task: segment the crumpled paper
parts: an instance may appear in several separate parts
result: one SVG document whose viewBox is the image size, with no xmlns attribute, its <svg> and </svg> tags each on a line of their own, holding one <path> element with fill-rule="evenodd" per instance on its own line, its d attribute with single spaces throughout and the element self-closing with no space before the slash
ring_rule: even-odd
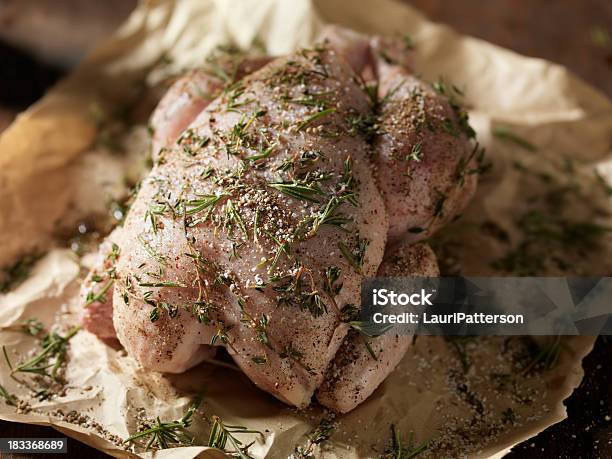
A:
<svg viewBox="0 0 612 459">
<path fill-rule="evenodd" d="M 0 266 L 9 264 L 24 253 L 53 249 L 35 266 L 29 278 L 7 295 L 0 295 L 0 341 L 14 362 L 37 346 L 34 339 L 14 330 L 15 326 L 34 316 L 48 325 L 75 322 L 75 297 L 87 258 L 80 260 L 69 250 L 56 248 L 58 234 L 106 207 L 107 201 L 122 194 L 123 174 L 130 177 L 146 155 L 145 121 L 117 135 L 128 154 L 118 155 L 99 145 L 100 120 L 92 115 L 92 106 L 109 113 L 118 108 L 143 106 L 143 89 L 185 69 L 199 65 L 216 46 L 231 42 L 245 49 L 258 42 L 271 54 L 281 54 L 311 43 L 325 23 L 337 23 L 365 33 L 409 34 L 415 44 L 415 71 L 432 82 L 441 76 L 462 90 L 480 143 L 487 147 L 492 170 L 483 177 L 476 197 L 461 219 L 433 240 L 443 267 L 450 258 L 466 275 L 487 275 L 496 272 L 490 265 L 522 237 L 515 222 L 533 201 L 529 193 L 550 191 L 552 184 L 578 186 L 586 199 L 610 210 L 607 176 L 611 178 L 612 103 L 561 67 L 538 59 L 529 59 L 430 22 L 411 8 L 388 0 L 353 2 L 346 0 L 195 0 L 173 1 L 144 1 L 114 36 L 99 46 L 80 67 L 14 122 L 0 137 Z M 325 414 L 316 406 L 299 413 L 255 388 L 245 376 L 230 366 L 204 364 L 182 375 L 145 374 L 125 353 L 105 344 L 83 331 L 70 340 L 64 393 L 43 401 L 28 398 L 28 390 L 11 380 L 7 366 L 0 363 L 0 383 L 12 394 L 29 402 L 19 410 L 0 402 L 0 419 L 50 425 L 72 437 L 117 457 L 131 456 L 121 442 L 136 431 L 139 418 L 180 419 L 197 393 L 204 396 L 191 428 L 196 444 L 206 444 L 212 415 L 263 433 L 241 436 L 253 457 L 288 457 L 300 444 L 318 457 L 376 457 L 389 451 L 392 424 L 406 444 L 412 435 L 416 443 L 429 442 L 423 457 L 500 457 L 508 448 L 566 417 L 562 402 L 582 379 L 581 361 L 591 348 L 593 338 L 565 338 L 555 367 L 534 375 L 517 372 L 514 360 L 523 350 L 523 344 L 497 337 L 453 343 L 438 337 L 420 337 L 398 368 L 366 402 L 349 414 L 333 419 L 334 432 L 326 442 L 309 447 L 308 435 Z M 567 275 L 611 273 L 612 243 L 605 233 L 596 252 L 580 253 Z M 137 454 L 142 457 L 223 457 L 222 453 L 199 445 Z M 506 237 L 494 238 L 480 230 L 493 220 Z M 527 141 L 530 148 L 499 131 L 500 126 Z M 603 211 L 591 216 L 604 225 L 609 217 Z M 578 205 L 574 215 L 581 215 L 587 205 Z"/>
</svg>

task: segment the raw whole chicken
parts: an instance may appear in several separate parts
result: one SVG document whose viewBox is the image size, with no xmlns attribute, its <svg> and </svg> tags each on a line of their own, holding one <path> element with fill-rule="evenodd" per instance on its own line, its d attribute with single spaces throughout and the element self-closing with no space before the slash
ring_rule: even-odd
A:
<svg viewBox="0 0 612 459">
<path fill-rule="evenodd" d="M 286 403 L 301 408 L 307 406 L 315 394 L 320 403 L 338 412 L 348 412 L 368 397 L 402 359 L 413 337 L 390 334 L 366 339 L 350 327 L 346 311 L 359 311 L 361 283 L 366 276 L 437 276 L 435 256 L 426 244 L 414 244 L 457 215 L 472 197 L 476 184 L 476 161 L 469 139 L 472 133 L 459 106 L 411 74 L 409 54 L 393 39 L 371 38 L 338 28 L 329 28 L 320 44 L 277 59 L 244 60 L 233 64 L 235 78 L 224 80 L 204 70 L 193 71 L 178 80 L 164 97 L 152 117 L 155 166 L 143 183 L 122 227 L 116 229 L 101 246 L 98 260 L 82 287 L 83 327 L 103 338 L 116 338 L 145 369 L 177 374 L 213 356 L 217 346 L 223 346 L 253 383 Z"/>
</svg>

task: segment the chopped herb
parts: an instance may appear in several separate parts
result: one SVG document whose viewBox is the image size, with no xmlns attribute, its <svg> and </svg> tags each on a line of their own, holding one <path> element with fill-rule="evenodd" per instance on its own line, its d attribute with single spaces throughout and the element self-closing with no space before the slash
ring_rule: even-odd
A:
<svg viewBox="0 0 612 459">
<path fill-rule="evenodd" d="M 185 212 L 187 216 L 188 215 L 193 215 L 202 211 L 208 208 L 213 208 L 219 200 L 226 196 L 226 194 L 221 194 L 219 195 L 204 195 L 198 196 L 198 199 L 189 200 L 185 203 L 186 207 L 191 207 Z"/>
<path fill-rule="evenodd" d="M 151 246 L 144 238 L 142 234 L 138 236 L 138 240 L 148 254 L 158 262 L 162 265 L 167 266 L 167 258 L 163 255 L 156 252 Z"/>
<path fill-rule="evenodd" d="M 215 169 L 211 167 L 206 167 L 200 175 L 201 178 L 203 179 L 207 179 L 211 177 L 215 172 Z"/>
<path fill-rule="evenodd" d="M 228 332 L 230 328 L 225 326 L 223 322 L 219 320 L 217 332 L 212 337 L 209 345 L 214 346 L 218 340 L 225 344 L 230 344 L 230 338 Z"/>
<path fill-rule="evenodd" d="M 267 329 L 269 325 L 269 318 L 266 314 L 262 314 L 262 316 L 258 322 L 256 339 L 265 345 L 269 346 L 269 338 L 267 333 Z"/>
<path fill-rule="evenodd" d="M 275 149 L 277 145 L 273 144 L 264 149 L 259 153 L 245 158 L 248 161 L 255 162 L 259 160 L 268 158 L 273 151 Z"/>
<path fill-rule="evenodd" d="M 356 247 L 352 252 L 343 241 L 338 241 L 338 246 L 343 256 L 347 261 L 353 268 L 357 273 L 361 273 L 365 255 L 365 252 L 370 242 L 364 239 L 359 239 Z"/>
<path fill-rule="evenodd" d="M 177 140 L 177 145 L 181 146 L 184 153 L 190 156 L 195 156 L 200 149 L 206 146 L 210 142 L 210 138 L 206 136 L 201 136 L 197 135 L 195 129 L 189 128 L 183 132 Z"/>
<path fill-rule="evenodd" d="M 150 313 L 149 317 L 151 322 L 155 322 L 159 319 L 162 312 L 165 311 L 170 318 L 175 318 L 178 314 L 178 307 L 165 302 L 154 302 L 153 305 L 154 306 Z M 148 304 L 152 304 L 148 301 L 147 302 Z M 151 293 L 150 291 L 145 293 Z"/>
<path fill-rule="evenodd" d="M 31 318 L 26 320 L 26 322 L 22 326 L 23 331 L 28 334 L 32 336 L 36 336 L 40 334 L 44 329 L 44 325 L 37 318 Z"/>
<path fill-rule="evenodd" d="M 282 242 L 272 234 L 267 232 L 265 233 L 277 244 L 277 249 L 273 260 L 269 270 L 272 270 L 277 264 L 280 259 L 281 255 L 284 254 L 289 258 L 290 256 L 290 244 L 286 241 Z"/>
<path fill-rule="evenodd" d="M 306 200 L 307 201 L 316 203 L 320 202 L 313 196 L 323 194 L 319 187 L 314 184 L 304 184 L 293 182 L 295 183 L 268 183 L 269 186 L 288 196 L 298 199 Z"/>
<path fill-rule="evenodd" d="M 282 358 L 299 359 L 302 357 L 302 353 L 298 351 L 298 350 L 294 348 L 292 343 L 290 343 L 286 345 L 285 346 L 279 355 Z"/>
<path fill-rule="evenodd" d="M 216 310 L 216 306 L 210 303 L 202 302 L 197 302 L 192 306 L 192 311 L 198 321 L 199 322 L 207 325 L 211 323 L 211 319 L 210 315 L 211 311 Z"/>
<path fill-rule="evenodd" d="M 333 266 L 328 268 L 324 271 L 325 283 L 324 290 L 331 295 L 334 296 L 339 294 L 342 288 L 343 284 L 337 282 L 341 274 L 341 268 Z"/>
<path fill-rule="evenodd" d="M 326 417 L 321 420 L 318 426 L 307 435 L 307 441 L 305 445 L 296 447 L 293 454 L 292 459 L 310 459 L 314 457 L 313 455 L 315 446 L 324 442 L 330 438 L 334 431 L 334 427 L 331 419 Z"/>
<path fill-rule="evenodd" d="M 344 230 L 343 226 L 353 221 L 351 218 L 345 217 L 339 214 L 335 214 L 335 211 L 342 201 L 339 198 L 333 197 L 327 203 L 323 209 L 318 215 L 315 220 L 311 231 L 314 235 L 321 226 L 327 225 L 334 226 Z"/>
<path fill-rule="evenodd" d="M 224 225 L 231 233 L 234 225 L 237 225 L 245 236 L 247 236 L 247 230 L 244 221 L 239 213 L 235 207 L 232 200 L 228 199 L 225 205 L 225 221 Z"/>
<path fill-rule="evenodd" d="M 467 349 L 467 345 L 474 340 L 474 336 L 447 336 L 447 341 L 451 343 L 458 355 L 463 369 L 464 373 L 468 373 L 471 363 Z"/>
<path fill-rule="evenodd" d="M 419 141 L 412 146 L 410 154 L 408 155 L 406 159 L 412 161 L 416 162 L 420 162 L 422 159 L 422 142 Z"/>
<path fill-rule="evenodd" d="M 358 133 L 362 135 L 367 142 L 371 142 L 380 131 L 378 124 L 378 118 L 371 112 L 369 113 L 356 115 L 352 114 L 347 117 L 346 120 L 348 127 L 348 133 L 352 135 Z"/>
<path fill-rule="evenodd" d="M 137 284 L 141 287 L 167 287 L 186 288 L 187 286 L 183 284 L 175 282 L 169 281 L 163 281 L 159 282 L 141 282 Z"/>
<path fill-rule="evenodd" d="M 267 357 L 264 355 L 258 356 L 260 355 L 255 355 L 257 356 L 253 356 L 251 359 L 254 363 L 259 365 L 266 364 L 268 361 Z"/>
<path fill-rule="evenodd" d="M 322 110 L 306 118 L 306 119 L 299 123 L 297 127 L 298 131 L 302 130 L 313 122 L 319 119 L 337 111 L 335 108 L 329 108 Z"/>
<path fill-rule="evenodd" d="M 96 293 L 92 291 L 88 292 L 85 303 L 84 308 L 88 307 L 92 304 L 98 302 L 102 303 L 106 302 L 106 295 L 108 291 L 112 286 L 115 280 L 111 279 Z"/>
</svg>

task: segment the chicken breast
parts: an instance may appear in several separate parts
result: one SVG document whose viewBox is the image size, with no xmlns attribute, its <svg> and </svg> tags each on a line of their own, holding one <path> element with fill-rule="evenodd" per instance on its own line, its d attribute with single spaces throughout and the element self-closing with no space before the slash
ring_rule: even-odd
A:
<svg viewBox="0 0 612 459">
<path fill-rule="evenodd" d="M 151 118 L 151 127 L 153 131 L 152 146 L 152 158 L 156 160 L 162 148 L 170 148 L 184 130 L 207 105 L 218 96 L 223 89 L 263 66 L 272 59 L 268 57 L 252 58 L 246 58 L 239 56 L 225 55 L 215 59 L 215 62 L 205 67 L 192 70 L 180 77 L 170 88 L 158 104 Z"/>
<path fill-rule="evenodd" d="M 467 114 L 457 103 L 452 92 L 457 91 L 439 81 L 434 87 L 415 77 L 406 66 L 409 59 L 402 53 L 399 45 L 394 45 L 392 40 L 374 38 L 372 44 L 376 73 L 378 77 L 379 105 L 378 119 L 380 124 L 379 132 L 375 138 L 375 159 L 378 186 L 383 196 L 390 220 L 389 240 L 391 244 L 406 238 L 413 242 L 425 238 L 459 214 L 471 199 L 476 190 L 479 150 L 468 141 L 475 135 L 467 120 Z"/>
<path fill-rule="evenodd" d="M 344 413 L 352 410 L 370 396 L 395 368 L 403 358 L 413 341 L 413 336 L 388 332 L 376 337 L 369 337 L 355 329 L 351 329 L 327 371 L 326 378 L 316 394 L 317 400 L 323 405 L 337 412 Z M 435 255 L 428 245 L 421 243 L 410 245 L 406 242 L 399 245 L 388 252 L 377 273 L 377 277 L 437 277 L 439 273 Z"/>
<path fill-rule="evenodd" d="M 340 308 L 347 303 L 358 304 L 362 277 L 374 275 L 382 259 L 388 226 L 387 216 L 368 163 L 368 145 L 358 132 L 351 129 L 350 117 L 364 116 L 369 109 L 367 96 L 355 82 L 353 71 L 331 49 L 319 47 L 274 61 L 210 104 L 179 137 L 178 146 L 159 155 L 157 164 L 143 184 L 124 224 L 114 292 L 114 322 L 117 336 L 130 355 L 148 369 L 166 372 L 182 372 L 202 359 L 202 349 L 211 344 L 226 346 L 233 358 L 254 383 L 289 404 L 306 407 L 349 328 L 341 320 Z"/>
<path fill-rule="evenodd" d="M 271 61 L 270 57 L 247 58 L 241 55 L 223 53 L 208 62 L 208 66 L 188 71 L 175 81 L 160 101 L 151 117 L 150 125 L 153 131 L 151 154 L 153 161 L 157 160 L 161 150 L 171 148 L 180 135 L 203 109 L 220 94 L 223 89 Z M 120 235 L 118 226 L 100 246 L 92 268 L 81 286 L 80 304 L 85 305 L 81 311 L 80 321 L 83 328 L 103 339 L 117 339 L 112 319 L 113 307 L 112 297 L 114 276 L 114 262 L 119 252 Z"/>
</svg>

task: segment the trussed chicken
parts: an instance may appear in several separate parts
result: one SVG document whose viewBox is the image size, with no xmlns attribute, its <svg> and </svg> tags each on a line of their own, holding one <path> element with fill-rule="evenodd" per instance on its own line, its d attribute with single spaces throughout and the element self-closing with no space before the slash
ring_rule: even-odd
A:
<svg viewBox="0 0 612 459">
<path fill-rule="evenodd" d="M 98 263 L 83 285 L 84 327 L 104 338 L 117 337 L 128 353 L 147 369 L 163 372 L 182 372 L 210 356 L 213 346 L 223 346 L 253 383 L 285 402 L 298 407 L 308 406 L 315 391 L 320 402 L 339 411 L 348 411 L 367 398 L 401 360 L 411 339 L 387 334 L 371 341 L 371 349 L 382 357 L 374 361 L 361 338 L 346 322 L 346 310 L 359 308 L 361 280 L 377 275 L 436 275 L 438 267 L 427 245 L 407 246 L 414 238 L 430 233 L 459 212 L 472 195 L 476 176 L 467 172 L 472 163 L 464 113 L 408 73 L 404 54 L 394 63 L 397 41 L 378 41 L 336 29 L 328 32 L 328 42 L 267 63 L 259 60 L 236 66 L 238 79 L 225 82 L 202 71 L 193 71 L 173 85 L 153 116 L 155 166 L 143 183 L 124 223 L 101 248 Z M 370 74 L 380 79 L 378 97 L 363 82 Z M 389 248 L 385 263 L 381 264 L 388 236 L 406 243 Z M 401 157 L 419 146 L 421 152 L 411 157 Z"/>
</svg>

